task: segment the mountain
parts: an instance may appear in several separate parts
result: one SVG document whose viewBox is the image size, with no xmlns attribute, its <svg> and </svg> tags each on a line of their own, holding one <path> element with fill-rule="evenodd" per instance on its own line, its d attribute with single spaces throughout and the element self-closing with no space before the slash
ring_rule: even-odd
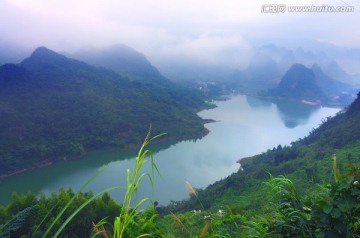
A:
<svg viewBox="0 0 360 238">
<path fill-rule="evenodd" d="M 327 64 L 325 69 L 328 75 L 340 81 L 345 81 L 349 79 L 350 77 L 350 75 L 345 72 L 337 63 L 336 61 L 332 61 Z"/>
<path fill-rule="evenodd" d="M 322 89 L 329 99 L 331 101 L 339 103 L 341 105 L 347 105 L 351 103 L 354 99 L 353 95 L 355 94 L 355 90 L 354 87 L 346 83 L 334 79 L 328 75 L 324 73 L 324 72 L 318 65 L 314 64 L 310 69 L 314 72 L 317 85 Z"/>
<path fill-rule="evenodd" d="M 347 73 L 342 67 L 347 66 L 353 71 L 358 72 L 354 70 L 354 66 L 358 66 L 358 60 L 355 56 L 359 53 L 357 49 L 349 50 L 341 49 L 337 49 L 338 53 L 334 55 L 334 48 L 320 48 L 316 50 L 305 50 L 299 46 L 295 51 L 284 47 L 280 47 L 273 44 L 261 46 L 253 57 L 252 61 L 259 62 L 265 58 L 275 61 L 278 72 L 280 76 L 285 74 L 288 69 L 294 64 L 298 63 L 310 68 L 315 64 L 322 68 L 325 73 L 335 80 L 355 86 L 359 86 L 358 78 L 353 74 Z M 260 67 L 256 66 L 251 72 L 255 72 L 256 76 L 256 67 L 260 72 L 264 72 Z M 275 67 L 273 67 L 272 71 L 267 70 L 271 76 Z M 250 77 L 255 73 L 249 73 Z M 341 64 L 341 66 L 339 65 L 338 60 Z"/>
<path fill-rule="evenodd" d="M 300 62 L 305 65 L 311 65 L 315 63 L 320 63 L 327 62 L 329 59 L 327 55 L 322 51 L 318 52 L 310 51 L 309 49 L 308 51 L 304 50 L 301 46 L 294 51 L 294 52 L 296 59 L 297 57 L 298 62 Z"/>
<path fill-rule="evenodd" d="M 287 70 L 291 68 L 291 66 L 297 63 L 296 57 L 295 56 L 293 52 L 289 50 L 280 58 L 278 63 L 279 67 L 279 69 L 282 75 L 286 73 Z"/>
<path fill-rule="evenodd" d="M 347 84 L 336 80 L 325 74 L 323 70 L 315 63 L 310 69 L 301 64 L 294 64 L 285 74 L 276 88 L 265 93 L 262 95 L 278 98 L 282 98 L 300 101 L 308 101 L 325 104 L 325 105 L 342 106 L 350 104 L 354 99 L 355 90 L 353 86 Z"/>
<path fill-rule="evenodd" d="M 137 81 L 143 84 L 151 84 L 151 87 L 157 90 L 166 90 L 168 94 L 172 95 L 175 98 L 179 98 L 187 106 L 196 108 L 201 100 L 201 94 L 196 90 L 192 90 L 188 89 L 183 86 L 171 81 L 162 75 L 148 60 L 143 54 L 125 45 L 118 44 L 113 46 L 102 48 L 93 48 L 83 49 L 71 55 L 72 57 L 98 67 L 109 69 L 132 81 Z"/>
<path fill-rule="evenodd" d="M 291 99 L 313 101 L 324 100 L 325 96 L 323 92 L 317 84 L 315 78 L 314 72 L 310 69 L 301 64 L 294 64 L 285 74 L 282 78 L 276 89 L 269 94 L 271 94 L 277 97 Z"/>
<path fill-rule="evenodd" d="M 349 75 L 346 71 L 342 69 L 336 61 L 331 61 L 324 67 L 324 71 L 330 76 L 335 79 L 341 82 L 353 85 L 358 87 L 360 86 L 360 82 L 357 80 L 355 75 Z"/>
<path fill-rule="evenodd" d="M 268 83 L 270 81 L 274 81 L 275 78 L 280 76 L 278 70 L 277 62 L 269 56 L 260 52 L 253 56 L 247 69 L 246 70 L 246 74 L 247 72 L 250 81 L 264 82 Z"/>
<path fill-rule="evenodd" d="M 229 76 L 221 81 L 220 85 L 224 87 L 229 91 L 235 90 L 236 91 L 247 94 L 255 94 L 261 91 L 267 90 L 274 87 L 277 83 L 280 76 L 280 72 L 276 60 L 272 57 L 271 53 L 273 53 L 273 46 L 269 46 L 260 48 L 252 57 L 247 68 L 243 70 L 239 70 L 230 77 Z"/>
<path fill-rule="evenodd" d="M 187 57 L 164 57 L 156 63 L 162 73 L 171 80 L 190 88 L 194 88 L 204 90 L 203 84 L 212 85 L 211 90 L 206 90 L 205 94 L 210 95 L 214 95 L 223 93 L 238 92 L 245 94 L 255 94 L 266 91 L 272 88 L 276 87 L 282 77 L 292 65 L 298 63 L 310 68 L 315 64 L 319 65 L 325 73 L 333 79 L 359 87 L 359 75 L 355 76 L 358 71 L 357 49 L 350 51 L 344 51 L 344 48 L 326 45 L 318 49 L 309 45 L 303 48 L 296 46 L 289 48 L 278 46 L 273 44 L 269 44 L 243 51 L 235 48 L 228 49 L 217 57 L 213 57 L 202 58 L 195 54 Z M 349 80 L 343 80 L 334 76 L 328 66 L 336 60 L 347 71 L 351 72 Z M 322 43 L 311 42 L 319 47 Z"/>
<path fill-rule="evenodd" d="M 95 67 L 80 61 L 68 58 L 44 47 L 39 47 L 31 55 L 19 64 L 6 64 L 0 67 L 0 175 L 15 172 L 19 170 L 69 158 L 80 156 L 88 150 L 107 147 L 128 148 L 139 145 L 146 134 L 151 124 L 153 134 L 168 132 L 168 140 L 200 137 L 206 133 L 202 120 L 195 113 L 204 107 L 204 103 L 196 97 L 186 97 L 186 93 L 179 93 L 175 90 L 146 83 L 130 80 L 110 70 Z"/>
<path fill-rule="evenodd" d="M 166 83 L 167 79 L 150 63 L 144 55 L 128 46 L 119 44 L 101 49 L 92 48 L 88 49 L 83 49 L 71 55 L 74 58 L 79 60 L 84 61 L 92 65 L 98 66 L 110 69 L 123 76 L 128 77 L 132 79 L 141 79 L 158 83 Z"/>
</svg>

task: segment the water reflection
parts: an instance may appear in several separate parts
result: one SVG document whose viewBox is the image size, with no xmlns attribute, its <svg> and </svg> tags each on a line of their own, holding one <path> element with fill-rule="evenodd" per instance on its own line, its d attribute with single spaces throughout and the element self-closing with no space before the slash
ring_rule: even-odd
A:
<svg viewBox="0 0 360 238">
<path fill-rule="evenodd" d="M 264 100 L 249 96 L 246 96 L 246 101 L 251 108 L 255 109 L 271 107 L 273 104 L 276 105 L 278 115 L 279 115 L 282 121 L 287 128 L 294 128 L 299 125 L 303 125 L 307 123 L 309 119 L 312 114 L 319 110 L 319 107 L 305 104 L 303 103 L 286 100 Z"/>
<path fill-rule="evenodd" d="M 273 102 L 276 106 L 277 107 L 277 111 L 282 121 L 287 128 L 294 128 L 299 125 L 303 125 L 307 123 L 311 115 L 320 109 L 320 107 L 309 105 L 303 103 L 290 101 L 288 100 L 273 100 Z"/>
<path fill-rule="evenodd" d="M 248 104 L 250 107 L 256 109 L 254 108 L 265 107 L 271 107 L 272 103 L 271 101 L 266 100 L 262 100 L 254 97 L 248 96 L 246 96 L 246 100 Z"/>
</svg>

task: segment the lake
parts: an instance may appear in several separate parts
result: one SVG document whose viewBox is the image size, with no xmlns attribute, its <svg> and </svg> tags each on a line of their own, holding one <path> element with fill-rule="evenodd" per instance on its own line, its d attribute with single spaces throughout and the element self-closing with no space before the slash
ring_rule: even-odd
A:
<svg viewBox="0 0 360 238">
<path fill-rule="evenodd" d="M 333 108 L 317 107 L 290 101 L 281 101 L 271 102 L 247 96 L 237 95 L 226 101 L 216 101 L 218 108 L 202 111 L 198 114 L 205 119 L 212 119 L 217 122 L 205 124 L 211 133 L 201 139 L 184 141 L 174 144 L 162 144 L 149 147 L 154 153 L 155 160 L 161 175 L 155 175 L 155 186 L 153 190 L 146 180 L 140 188 L 138 198 L 147 197 L 157 201 L 162 205 L 167 205 L 171 200 L 178 201 L 189 197 L 185 182 L 189 181 L 194 188 L 204 188 L 208 185 L 229 175 L 239 169 L 239 164 L 235 162 L 244 157 L 258 154 L 279 145 L 288 145 L 292 142 L 307 135 L 312 129 L 317 127 L 324 118 L 335 115 L 340 109 Z M 0 180 L 0 204 L 7 204 L 12 192 L 15 191 L 20 194 L 25 193 L 30 190 L 36 194 L 42 191 L 48 194 L 62 187 L 66 188 L 70 186 L 75 190 L 79 189 L 85 182 L 100 170 L 108 166 L 108 169 L 89 184 L 86 190 L 97 192 L 109 187 L 125 185 L 125 175 L 127 167 L 132 169 L 136 152 L 112 151 L 97 151 L 90 153 L 80 160 L 65 162 L 38 169 Z M 120 189 L 110 193 L 114 199 L 120 202 L 125 191 Z M 144 168 L 143 172 L 151 172 L 149 163 Z"/>
</svg>

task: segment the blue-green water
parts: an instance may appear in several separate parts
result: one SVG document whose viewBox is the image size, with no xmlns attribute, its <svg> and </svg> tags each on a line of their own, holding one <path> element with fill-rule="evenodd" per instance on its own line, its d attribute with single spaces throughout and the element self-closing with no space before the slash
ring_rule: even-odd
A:
<svg viewBox="0 0 360 238">
<path fill-rule="evenodd" d="M 230 100 L 216 102 L 217 108 L 200 112 L 200 116 L 207 119 L 215 119 L 215 123 L 205 124 L 211 132 L 200 140 L 183 141 L 172 145 L 153 146 L 155 161 L 162 176 L 156 176 L 154 190 L 147 181 L 140 188 L 138 197 L 149 197 L 163 205 L 168 203 L 172 200 L 180 200 L 188 197 L 188 192 L 184 182 L 188 181 L 196 188 L 202 188 L 238 170 L 239 166 L 236 161 L 244 157 L 254 155 L 272 148 L 280 144 L 284 145 L 307 135 L 311 130 L 319 125 L 322 119 L 336 114 L 340 109 L 315 107 L 294 102 L 282 101 L 275 103 L 245 96 L 234 96 Z M 43 191 L 47 194 L 62 187 L 66 188 L 70 186 L 75 190 L 80 188 L 86 181 L 104 167 L 109 166 L 106 171 L 89 184 L 88 188 L 96 192 L 106 188 L 125 184 L 125 173 L 127 168 L 133 168 L 135 152 L 97 151 L 86 155 L 82 160 L 70 161 L 38 169 L 4 179 L 0 181 L 0 205 L 8 202 L 12 192 L 25 193 L 30 190 L 36 194 Z M 110 194 L 120 202 L 124 190 L 117 190 Z M 150 166 L 145 166 L 144 172 L 151 172 Z"/>
</svg>

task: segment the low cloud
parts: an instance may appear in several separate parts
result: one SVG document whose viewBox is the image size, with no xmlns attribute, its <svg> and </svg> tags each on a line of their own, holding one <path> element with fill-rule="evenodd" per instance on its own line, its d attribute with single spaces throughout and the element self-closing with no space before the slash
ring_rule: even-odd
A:
<svg viewBox="0 0 360 238">
<path fill-rule="evenodd" d="M 2 41 L 9 42 L 25 47 L 35 47 L 43 45 L 58 51 L 67 51 L 72 52 L 87 46 L 101 47 L 121 43 L 126 44 L 142 52 L 151 59 L 157 61 L 173 58 L 180 58 L 206 62 L 212 64 L 226 64 L 233 68 L 246 64 L 254 46 L 271 43 L 283 45 L 300 46 L 305 39 L 320 40 L 347 47 L 360 47 L 360 31 L 358 31 L 360 19 L 360 7 L 358 1 L 353 0 L 339 1 L 317 0 L 298 0 L 286 1 L 282 0 L 256 1 L 245 2 L 236 0 L 223 1 L 219 0 L 196 1 L 184 0 L 165 1 L 159 0 L 146 1 L 86 0 L 73 1 L 67 0 L 54 0 L 50 1 L 38 0 L 2 0 L 0 4 L 0 33 Z M 313 4 L 320 5 L 324 4 L 333 5 L 353 5 L 357 10 L 353 13 L 261 13 L 263 4 L 309 5 Z"/>
<path fill-rule="evenodd" d="M 229 36 L 223 35 L 203 34 L 196 37 L 187 37 L 178 39 L 174 42 L 169 42 L 163 45 L 160 51 L 161 55 L 164 59 L 180 59 L 216 65 L 226 65 L 233 68 L 238 68 L 248 63 L 250 55 L 253 53 L 253 49 L 249 43 L 240 35 L 231 35 Z"/>
</svg>

